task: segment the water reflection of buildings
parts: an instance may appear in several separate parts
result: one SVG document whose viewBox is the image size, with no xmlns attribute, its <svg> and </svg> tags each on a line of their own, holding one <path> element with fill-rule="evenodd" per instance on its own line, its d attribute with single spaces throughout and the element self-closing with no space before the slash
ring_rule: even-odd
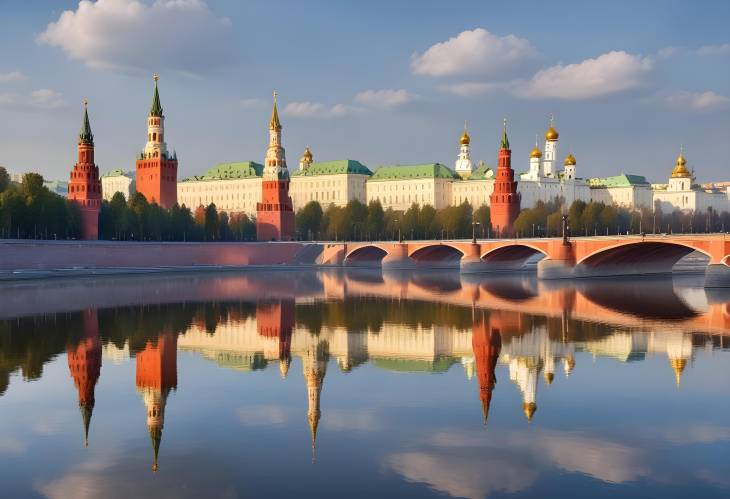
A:
<svg viewBox="0 0 730 499">
<path fill-rule="evenodd" d="M 136 386 L 145 404 L 147 411 L 147 425 L 154 453 L 153 472 L 158 470 L 158 456 L 165 416 L 165 409 L 169 392 L 177 386 L 177 338 L 175 334 L 169 333 L 163 333 L 158 337 L 156 343 L 148 340 L 143 351 L 136 354 Z"/>
<path fill-rule="evenodd" d="M 95 387 L 100 375 L 102 359 L 102 347 L 99 335 L 98 319 L 96 310 L 85 310 L 82 317 L 82 336 L 75 348 L 68 348 L 67 354 L 69 369 L 78 393 L 78 401 L 84 428 L 84 444 L 88 447 L 88 438 L 90 423 L 95 403 Z"/>
</svg>

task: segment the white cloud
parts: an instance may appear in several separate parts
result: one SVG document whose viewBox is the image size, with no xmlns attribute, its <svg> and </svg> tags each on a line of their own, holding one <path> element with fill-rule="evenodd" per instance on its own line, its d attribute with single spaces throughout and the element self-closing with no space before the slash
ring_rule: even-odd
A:
<svg viewBox="0 0 730 499">
<path fill-rule="evenodd" d="M 286 410 L 283 406 L 267 405 L 242 408 L 237 409 L 236 414 L 240 422 L 245 425 L 256 426 L 276 425 L 288 422 L 288 415 Z"/>
<path fill-rule="evenodd" d="M 505 84 L 498 83 L 478 82 L 466 82 L 462 83 L 458 83 L 439 86 L 439 89 L 444 92 L 463 97 L 471 97 L 490 93 L 501 90 L 505 88 Z"/>
<path fill-rule="evenodd" d="M 400 106 L 411 102 L 418 97 L 403 89 L 384 89 L 382 90 L 368 90 L 358 93 L 355 97 L 355 101 L 366 106 L 375 107 L 383 109 L 388 109 Z"/>
<path fill-rule="evenodd" d="M 253 109 L 261 107 L 266 103 L 262 99 L 254 98 L 246 98 L 240 100 L 239 104 L 241 108 L 246 109 Z"/>
<path fill-rule="evenodd" d="M 703 56 L 729 55 L 730 55 L 730 43 L 724 43 L 726 44 L 714 45 L 707 45 L 701 47 L 696 51 L 698 55 Z"/>
<path fill-rule="evenodd" d="M 517 83 L 514 88 L 515 96 L 527 98 L 550 98 L 570 100 L 580 100 L 604 96 L 621 92 L 641 85 L 653 66 L 652 61 L 648 58 L 644 58 L 621 51 L 613 51 L 591 59 L 587 59 L 579 63 L 567 65 L 558 65 L 539 71 L 530 80 Z"/>
<path fill-rule="evenodd" d="M 345 116 L 357 112 L 358 108 L 345 104 L 336 104 L 332 106 L 327 106 L 323 104 L 309 101 L 291 102 L 286 105 L 282 112 L 284 115 L 296 118 L 333 118 Z"/>
<path fill-rule="evenodd" d="M 411 69 L 416 74 L 432 76 L 448 76 L 464 74 L 486 73 L 507 68 L 534 57 L 537 52 L 528 40 L 509 35 L 501 37 L 493 34 L 482 28 L 478 28 L 470 31 L 464 31 L 446 41 L 433 45 L 422 54 L 414 53 L 411 58 Z"/>
<path fill-rule="evenodd" d="M 22 72 L 18 71 L 12 71 L 5 73 L 0 73 L 0 82 L 5 82 L 20 81 L 25 79 L 26 77 Z"/>
<path fill-rule="evenodd" d="M 39 109 L 57 109 L 65 106 L 65 103 L 60 93 L 50 89 L 39 89 L 31 92 L 29 106 Z"/>
<path fill-rule="evenodd" d="M 217 17 L 203 0 L 155 0 L 150 4 L 137 0 L 81 0 L 76 11 L 64 11 L 57 21 L 49 23 L 45 31 L 37 37 L 37 42 L 61 48 L 70 58 L 81 61 L 94 68 L 161 70 L 168 69 L 197 74 L 232 60 L 231 22 L 226 18 Z"/>
<path fill-rule="evenodd" d="M 54 90 L 48 89 L 39 89 L 32 91 L 29 95 L 23 96 L 13 93 L 4 93 L 0 94 L 0 107 L 21 110 L 53 110 L 65 107 L 66 103 L 63 99 L 62 94 Z"/>
<path fill-rule="evenodd" d="M 730 107 L 730 98 L 711 91 L 699 92 L 693 92 L 684 91 L 664 96 L 664 102 L 671 107 L 682 109 L 686 109 L 705 112 L 723 110 Z"/>
</svg>

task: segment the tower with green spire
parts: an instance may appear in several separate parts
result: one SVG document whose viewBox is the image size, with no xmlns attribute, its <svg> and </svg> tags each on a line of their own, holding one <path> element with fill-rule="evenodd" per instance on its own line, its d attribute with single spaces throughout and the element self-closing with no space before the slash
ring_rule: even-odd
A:
<svg viewBox="0 0 730 499">
<path fill-rule="evenodd" d="M 94 161 L 94 138 L 91 128 L 88 112 L 88 99 L 83 101 L 84 109 L 82 123 L 79 133 L 77 143 L 78 159 L 71 172 L 68 188 L 68 200 L 78 205 L 81 216 L 80 238 L 86 240 L 98 240 L 98 228 L 102 194 L 102 189 L 98 167 Z"/>
<path fill-rule="evenodd" d="M 143 150 L 139 155 L 136 165 L 136 189 L 145 196 L 148 202 L 154 202 L 165 208 L 171 208 L 177 201 L 177 155 L 169 153 L 165 139 L 165 118 L 160 98 L 158 85 L 159 75 L 153 74 L 154 88 L 151 106 L 147 118 L 148 131 L 147 142 Z"/>
<path fill-rule="evenodd" d="M 511 234 L 513 224 L 519 214 L 521 197 L 517 190 L 517 183 L 514 179 L 514 171 L 511 167 L 511 153 L 507 131 L 507 120 L 504 119 L 498 155 L 498 165 L 493 186 L 493 191 L 490 196 L 490 214 L 492 227 L 498 235 L 503 237 Z"/>
</svg>

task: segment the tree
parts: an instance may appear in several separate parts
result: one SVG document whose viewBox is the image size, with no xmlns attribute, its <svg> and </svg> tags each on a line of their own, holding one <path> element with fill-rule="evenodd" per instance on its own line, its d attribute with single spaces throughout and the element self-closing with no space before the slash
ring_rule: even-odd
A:
<svg viewBox="0 0 730 499">
<path fill-rule="evenodd" d="M 368 204 L 367 222 L 366 231 L 369 239 L 377 239 L 381 238 L 385 227 L 385 215 L 380 201 L 376 199 L 372 201 Z"/>
<path fill-rule="evenodd" d="M 214 241 L 219 239 L 219 220 L 216 206 L 214 203 L 210 203 L 205 209 L 204 217 L 204 221 L 205 241 Z"/>
<path fill-rule="evenodd" d="M 405 238 L 414 238 L 417 232 L 419 236 L 422 232 L 420 225 L 420 205 L 414 202 L 409 209 L 405 211 L 401 224 L 401 229 Z"/>
<path fill-rule="evenodd" d="M 426 239 L 437 237 L 439 230 L 437 220 L 437 211 L 430 204 L 426 204 L 421 208 L 419 216 L 419 225 L 423 238 Z"/>
<path fill-rule="evenodd" d="M 474 211 L 474 220 L 480 223 L 483 237 L 487 234 L 487 228 L 490 228 L 491 212 L 490 207 L 483 203 L 478 209 Z"/>
<path fill-rule="evenodd" d="M 319 236 L 320 232 L 322 231 L 323 213 L 321 205 L 318 201 L 310 201 L 296 213 L 296 224 L 297 230 L 303 239 L 311 240 Z"/>
<path fill-rule="evenodd" d="M 364 239 L 364 236 L 367 229 L 368 209 L 363 203 L 358 200 L 350 200 L 344 209 L 344 215 L 345 223 L 344 232 L 348 240 L 359 240 Z"/>
<path fill-rule="evenodd" d="M 0 193 L 4 192 L 8 187 L 10 184 L 10 177 L 5 167 L 0 166 Z"/>
</svg>

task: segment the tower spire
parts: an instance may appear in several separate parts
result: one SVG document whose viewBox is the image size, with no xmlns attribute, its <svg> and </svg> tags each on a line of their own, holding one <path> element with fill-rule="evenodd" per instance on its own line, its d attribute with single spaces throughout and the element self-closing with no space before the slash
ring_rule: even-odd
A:
<svg viewBox="0 0 730 499">
<path fill-rule="evenodd" d="M 88 115 L 88 99 L 83 99 L 84 109 L 84 114 L 81 128 L 79 134 L 79 143 L 84 144 L 93 145 L 93 134 L 91 130 L 90 123 Z"/>
<path fill-rule="evenodd" d="M 501 149 L 509 149 L 510 146 L 507 134 L 507 120 L 505 117 L 503 120 L 503 131 L 500 146 Z"/>
<path fill-rule="evenodd" d="M 84 447 L 88 447 L 88 440 L 90 424 L 91 419 L 94 405 L 92 401 L 92 403 L 81 405 L 79 406 L 82 417 L 84 428 Z"/>
<path fill-rule="evenodd" d="M 273 106 L 271 119 L 270 124 L 270 129 L 276 129 L 280 130 L 282 127 L 280 123 L 278 114 L 277 105 L 277 93 L 275 90 L 273 93 Z"/>
<path fill-rule="evenodd" d="M 163 109 L 161 105 L 159 94 L 157 80 L 158 82 L 159 77 L 157 73 L 153 73 L 153 79 L 155 83 L 154 93 L 149 116 L 162 117 L 163 113 Z"/>
</svg>

